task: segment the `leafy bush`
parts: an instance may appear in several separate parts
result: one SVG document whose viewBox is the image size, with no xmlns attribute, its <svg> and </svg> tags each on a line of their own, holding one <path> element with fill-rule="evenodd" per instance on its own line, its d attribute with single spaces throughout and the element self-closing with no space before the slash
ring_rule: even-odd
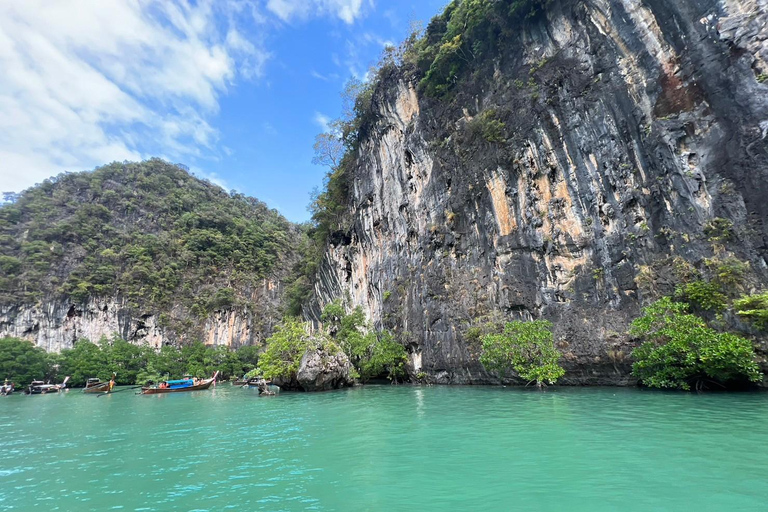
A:
<svg viewBox="0 0 768 512">
<path fill-rule="evenodd" d="M 697 280 L 677 287 L 676 294 L 690 304 L 698 307 L 706 311 L 720 312 L 726 309 L 728 301 L 726 296 L 720 291 L 720 287 L 713 283 L 701 280 Z"/>
<path fill-rule="evenodd" d="M 722 386 L 742 382 L 758 382 L 762 378 L 751 342 L 734 334 L 718 332 L 708 327 L 702 319 L 688 313 L 688 306 L 666 297 L 644 309 L 644 314 L 632 323 L 630 334 L 646 339 L 644 343 L 633 351 L 633 374 L 644 384 L 650 387 L 690 390 L 692 385 L 699 389 L 710 381 Z"/>
<path fill-rule="evenodd" d="M 712 280 L 721 287 L 726 290 L 737 290 L 743 288 L 746 276 L 750 268 L 749 262 L 745 262 L 733 257 L 722 258 L 713 258 L 705 259 L 705 263 L 712 276 Z"/>
<path fill-rule="evenodd" d="M 372 332 L 362 338 L 365 343 L 356 347 L 354 354 L 359 370 L 360 377 L 365 381 L 369 379 L 384 376 L 394 382 L 406 376 L 405 366 L 408 360 L 406 351 L 402 344 L 398 343 L 392 334 L 387 331 L 376 333 Z"/>
<path fill-rule="evenodd" d="M 347 313 L 341 302 L 337 300 L 329 304 L 324 308 L 321 318 L 329 332 L 349 358 L 363 381 L 384 376 L 394 382 L 405 376 L 405 365 L 407 361 L 407 354 L 402 344 L 398 343 L 392 334 L 388 331 L 376 332 L 371 329 L 367 322 L 362 308 L 358 306 L 351 313 Z"/>
<path fill-rule="evenodd" d="M 268 379 L 281 377 L 288 378 L 297 374 L 300 366 L 301 359 L 310 345 L 310 340 L 303 322 L 296 318 L 287 318 L 281 324 L 277 325 L 271 337 L 266 340 L 266 349 L 261 355 L 259 361 L 259 369 L 262 375 Z"/>
<path fill-rule="evenodd" d="M 33 380 L 42 380 L 52 377 L 54 373 L 54 358 L 46 353 L 43 349 L 35 346 L 32 342 L 18 338 L 6 337 L 0 339 L 0 379 L 9 379 L 19 388 L 26 386 Z"/>
<path fill-rule="evenodd" d="M 481 136 L 485 141 L 499 143 L 504 142 L 505 138 L 504 134 L 506 129 L 505 123 L 497 119 L 497 112 L 493 109 L 487 109 L 474 118 L 468 125 L 469 132 L 477 136 Z"/>
<path fill-rule="evenodd" d="M 7 275 L 11 276 L 17 273 L 22 267 L 22 262 L 17 258 L 10 256 L 1 255 L 0 258 L 0 270 Z"/>
<path fill-rule="evenodd" d="M 717 217 L 707 222 L 704 227 L 704 233 L 708 238 L 709 241 L 715 243 L 719 243 L 727 241 L 731 239 L 733 235 L 733 222 L 727 219 Z"/>
<path fill-rule="evenodd" d="M 561 355 L 554 345 L 551 322 L 541 320 L 527 322 L 515 321 L 507 323 L 502 334 L 489 334 L 482 339 L 483 351 L 480 360 L 486 369 L 504 377 L 510 369 L 515 371 L 522 379 L 528 382 L 535 382 L 539 386 L 545 384 L 553 384 L 566 372 L 558 363 Z"/>
<path fill-rule="evenodd" d="M 179 347 L 165 345 L 158 351 L 146 345 L 140 346 L 132 344 L 114 335 L 111 339 L 103 338 L 96 344 L 84 339 L 76 342 L 73 348 L 61 351 L 59 375 L 69 375 L 73 386 L 83 386 L 88 378 L 95 377 L 106 380 L 116 373 L 116 384 L 121 385 L 143 384 L 149 380 L 155 381 L 168 378 L 180 378 L 186 374 L 202 377 L 211 376 L 215 371 L 219 371 L 221 379 L 241 375 L 256 366 L 258 359 L 258 347 L 246 346 L 233 350 L 223 346 L 213 347 L 197 342 Z"/>
<path fill-rule="evenodd" d="M 754 323 L 754 325 L 760 329 L 764 330 L 768 330 L 768 291 L 763 293 L 743 296 L 734 302 L 734 309 L 739 316 L 746 318 Z"/>
<path fill-rule="evenodd" d="M 106 355 L 99 346 L 87 340 L 83 339 L 75 342 L 73 349 L 62 350 L 61 358 L 60 373 L 70 376 L 70 384 L 73 386 L 83 386 L 88 378 L 97 377 L 103 380 L 108 380 L 111 376 Z"/>
</svg>

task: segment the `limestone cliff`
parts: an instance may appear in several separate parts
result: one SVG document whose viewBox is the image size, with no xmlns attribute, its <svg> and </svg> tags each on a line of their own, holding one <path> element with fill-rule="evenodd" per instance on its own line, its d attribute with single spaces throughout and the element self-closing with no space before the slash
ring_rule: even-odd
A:
<svg viewBox="0 0 768 512">
<path fill-rule="evenodd" d="M 201 320 L 184 308 L 178 306 L 170 310 L 146 309 L 138 312 L 121 297 L 90 297 L 84 302 L 74 301 L 67 297 L 50 297 L 37 304 L 29 305 L 17 305 L 0 308 L 0 337 L 10 336 L 30 340 L 50 352 L 59 352 L 72 347 L 79 339 L 87 339 L 97 343 L 102 337 L 110 338 L 115 335 L 136 344 L 147 344 L 157 349 L 164 344 L 177 344 L 199 340 L 208 345 L 217 346 L 222 345 L 236 348 L 245 345 L 260 345 L 270 334 L 282 311 L 282 296 L 284 283 L 265 280 L 262 287 L 251 297 L 253 308 L 229 308 L 212 312 Z M 176 319 L 169 325 L 160 320 L 161 315 Z M 176 327 L 180 322 L 187 324 L 183 330 Z"/>
<path fill-rule="evenodd" d="M 749 288 L 762 288 L 768 281 L 765 258 L 768 227 L 768 1 L 764 0 L 588 0 L 573 2 L 553 0 L 542 18 L 520 26 L 513 42 L 494 61 L 476 65 L 477 72 L 460 84 L 451 100 L 430 98 L 419 92 L 418 78 L 403 65 L 384 75 L 373 95 L 374 118 L 362 133 L 349 197 L 349 228 L 332 236 L 318 275 L 314 300 L 305 313 L 316 320 L 323 305 L 340 296 L 363 307 L 375 324 L 398 332 L 412 355 L 411 369 L 444 384 L 493 382 L 477 360 L 479 347 L 464 335 L 470 323 L 481 317 L 551 318 L 568 373 L 563 383 L 616 384 L 629 382 L 627 357 L 635 342 L 625 335 L 628 324 L 646 301 L 675 287 L 662 277 L 683 263 L 702 270 L 706 258 L 726 253 L 750 264 Z M 726 249 L 713 242 L 713 219 L 734 225 Z M 483 135 L 483 121 L 494 119 L 504 132 Z"/>
</svg>

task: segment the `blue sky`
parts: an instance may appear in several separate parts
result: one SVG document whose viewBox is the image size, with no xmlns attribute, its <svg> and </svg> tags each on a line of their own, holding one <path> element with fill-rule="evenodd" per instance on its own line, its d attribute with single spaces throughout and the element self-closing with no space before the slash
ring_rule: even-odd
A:
<svg viewBox="0 0 768 512">
<path fill-rule="evenodd" d="M 26 0 L 0 3 L 0 129 L 0 191 L 19 191 L 60 172 L 84 170 L 115 160 L 134 160 L 157 156 L 187 165 L 196 175 L 263 200 L 293 221 L 305 221 L 310 190 L 321 185 L 325 170 L 311 164 L 314 136 L 322 131 L 323 122 L 340 115 L 342 86 L 352 76 L 362 76 L 377 60 L 386 43 L 402 41 L 414 21 L 425 23 L 442 9 L 448 0 L 99 0 Z"/>
</svg>

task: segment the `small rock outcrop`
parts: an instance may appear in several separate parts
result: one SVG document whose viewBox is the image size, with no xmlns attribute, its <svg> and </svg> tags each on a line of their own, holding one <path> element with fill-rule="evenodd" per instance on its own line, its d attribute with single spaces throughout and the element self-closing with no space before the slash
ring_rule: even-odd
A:
<svg viewBox="0 0 768 512">
<path fill-rule="evenodd" d="M 323 391 L 353 386 L 354 381 L 350 374 L 352 366 L 346 354 L 339 350 L 335 352 L 322 348 L 307 351 L 302 358 L 297 377 L 298 383 L 304 391 Z"/>
</svg>

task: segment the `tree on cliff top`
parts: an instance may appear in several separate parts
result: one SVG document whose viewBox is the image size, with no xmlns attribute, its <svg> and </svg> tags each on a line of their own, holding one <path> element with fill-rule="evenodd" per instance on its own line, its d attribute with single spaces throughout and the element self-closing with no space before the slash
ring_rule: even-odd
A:
<svg viewBox="0 0 768 512">
<path fill-rule="evenodd" d="M 516 321 L 507 323 L 502 334 L 487 334 L 482 340 L 483 351 L 480 360 L 486 369 L 502 377 L 508 374 L 509 370 L 513 370 L 524 380 L 528 382 L 534 382 L 540 387 L 546 384 L 553 384 L 566 372 L 558 363 L 561 355 L 554 345 L 551 322 L 543 320 L 537 320 L 528 322 Z"/>
</svg>

